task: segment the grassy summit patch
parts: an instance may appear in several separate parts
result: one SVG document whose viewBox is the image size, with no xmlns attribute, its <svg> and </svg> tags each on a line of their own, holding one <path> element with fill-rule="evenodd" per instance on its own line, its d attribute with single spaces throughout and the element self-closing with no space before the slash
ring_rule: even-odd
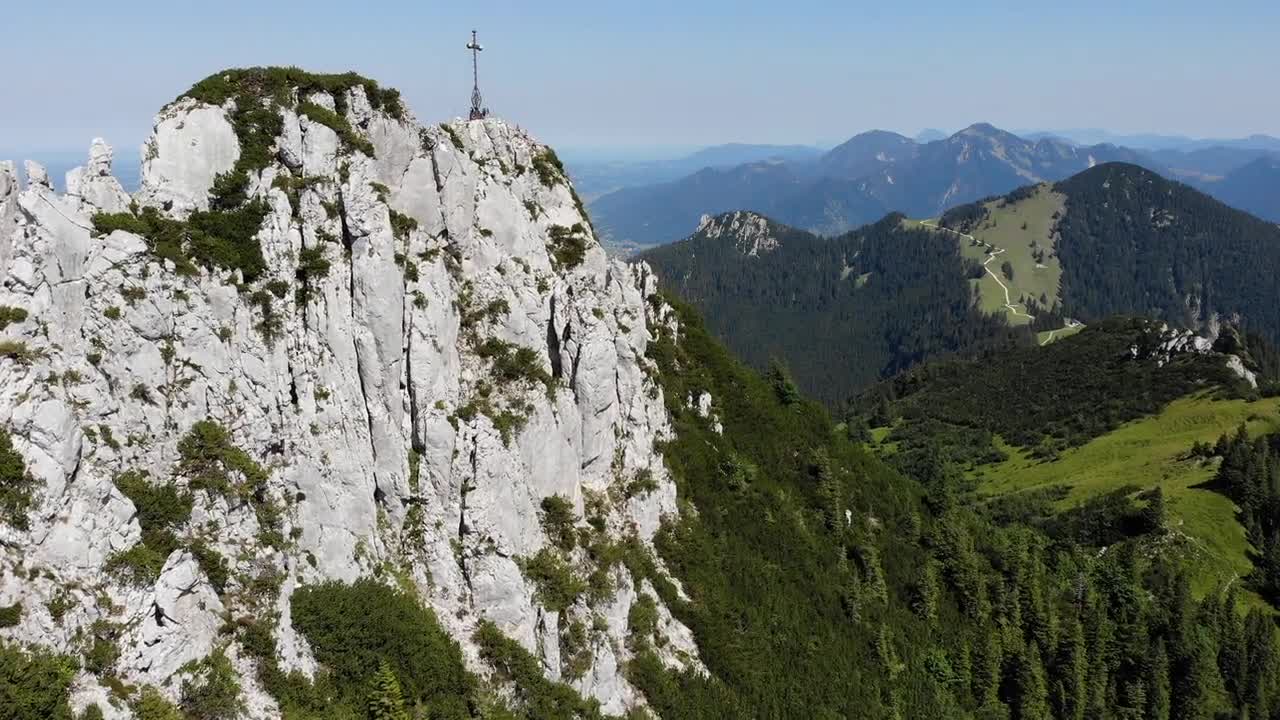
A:
<svg viewBox="0 0 1280 720">
<path fill-rule="evenodd" d="M 291 103 L 294 89 L 300 98 L 319 92 L 334 95 L 338 114 L 345 114 L 345 93 L 356 86 L 363 87 L 372 108 L 382 110 L 395 119 L 403 119 L 404 110 L 399 91 L 392 88 L 382 88 L 376 81 L 352 72 L 337 74 L 312 73 L 296 67 L 271 66 L 223 70 L 199 81 L 179 97 L 189 97 L 213 105 L 222 105 L 228 100 L 248 95 L 270 99 L 281 105 Z"/>
</svg>

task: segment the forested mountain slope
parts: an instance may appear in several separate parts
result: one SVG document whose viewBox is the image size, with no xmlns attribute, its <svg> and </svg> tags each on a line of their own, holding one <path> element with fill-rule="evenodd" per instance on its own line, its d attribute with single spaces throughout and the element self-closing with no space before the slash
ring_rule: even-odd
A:
<svg viewBox="0 0 1280 720">
<path fill-rule="evenodd" d="M 911 424 L 917 421 L 936 427 L 979 428 L 1000 436 L 1005 443 L 1030 449 L 1047 457 L 1111 431 L 1127 421 L 1156 413 L 1172 400 L 1209 388 L 1232 388 L 1241 393 L 1256 393 L 1257 373 L 1264 370 L 1247 349 L 1224 337 L 1216 352 L 1209 340 L 1150 319 L 1115 317 L 1090 326 L 1072 336 L 1044 346 L 1003 347 L 974 358 L 950 358 L 925 363 L 867 390 L 853 404 L 853 412 L 882 425 L 897 417 Z M 957 452 L 984 454 L 988 449 L 968 438 L 954 446 Z M 923 437 L 934 446 L 945 447 L 949 436 L 944 432 L 932 432 Z"/>
<path fill-rule="evenodd" d="M 1047 257 L 1062 268 L 1057 313 L 1088 323 L 1121 312 L 1161 318 L 1184 327 L 1211 328 L 1224 321 L 1236 323 L 1276 343 L 1280 336 L 1280 227 L 1228 206 L 1188 186 L 1168 180 L 1133 164 L 1113 163 L 1096 167 L 1051 186 L 1052 191 L 1063 196 L 1062 208 L 1045 206 L 1037 212 L 1053 214 L 1049 238 L 1018 235 L 1019 230 L 1007 229 L 1013 242 L 1039 242 L 1052 251 Z M 995 207 L 1019 208 L 1032 202 L 1034 193 L 1023 189 L 997 200 L 952 209 L 941 218 L 941 225 L 978 235 L 992 227 Z"/>
<path fill-rule="evenodd" d="M 1002 320 L 975 308 L 969 278 L 982 274 L 980 263 L 960 257 L 959 244 L 953 236 L 905 223 L 901 216 L 890 216 L 877 223 L 829 240 L 778 224 L 750 213 L 729 213 L 710 220 L 691 238 L 646 252 L 640 257 L 652 266 L 665 286 L 698 307 L 712 331 L 746 362 L 761 369 L 776 358 L 789 366 L 802 390 L 836 407 L 857 389 L 932 356 L 1002 341 L 1011 333 Z M 767 234 L 772 251 L 765 253 L 744 252 L 744 242 L 759 231 Z"/>
<path fill-rule="evenodd" d="M 748 363 L 762 369 L 775 358 L 788 366 L 802 389 L 835 408 L 868 384 L 928 358 L 952 352 L 971 353 L 1009 341 L 1046 342 L 1116 314 L 1142 315 L 1213 334 L 1226 323 L 1276 344 L 1280 332 L 1280 228 L 1233 209 L 1189 187 L 1133 165 L 1115 163 L 1097 166 L 1063 182 L 1025 187 L 1007 195 L 953 208 L 936 221 L 910 221 L 896 215 L 829 240 L 758 217 L 756 224 L 768 227 L 777 248 L 758 256 L 741 251 L 746 226 L 733 220 L 752 213 L 727 214 L 706 222 L 694 236 L 642 254 L 672 291 L 698 306 L 711 329 Z"/>
<path fill-rule="evenodd" d="M 1048 518 L 967 493 L 959 465 L 934 452 L 893 470 L 853 444 L 844 426 L 834 426 L 779 373 L 764 382 L 729 359 L 701 328 L 693 311 L 677 307 L 680 328 L 651 347 L 678 433 L 666 453 L 681 492 L 699 510 L 664 528 L 656 546 L 691 598 L 681 604 L 674 586 L 659 590 L 696 635 L 712 680 L 690 673 L 652 673 L 643 661 L 632 670 L 660 715 L 685 718 L 760 717 L 1128 718 L 1257 717 L 1273 712 L 1280 697 L 1280 650 L 1271 616 L 1255 604 L 1247 614 L 1234 583 L 1195 588 L 1184 556 L 1173 551 L 1180 531 L 1157 494 L 1131 491 Z M 1191 386 L 1223 380 L 1221 355 L 1174 369 Z M 1130 360 L 1160 374 L 1156 354 Z M 1143 393 L 1122 374 L 1110 381 Z M 1131 339 L 1140 326 L 1110 330 Z M 1056 361 L 1081 348 L 1064 343 Z M 1000 391 L 1022 392 L 1016 383 Z"/>
</svg>

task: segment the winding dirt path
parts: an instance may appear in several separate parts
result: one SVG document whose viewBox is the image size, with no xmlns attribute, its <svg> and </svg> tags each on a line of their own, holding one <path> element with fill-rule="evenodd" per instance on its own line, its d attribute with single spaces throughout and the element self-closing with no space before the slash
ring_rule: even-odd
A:
<svg viewBox="0 0 1280 720">
<path fill-rule="evenodd" d="M 1012 303 L 1008 288 L 1000 278 L 989 266 L 997 256 L 1006 252 L 1005 248 L 1000 248 L 979 240 L 973 236 L 950 229 L 928 221 L 920 221 L 920 224 L 937 230 L 941 230 L 955 234 L 972 242 L 982 245 L 992 251 L 983 265 L 984 271 L 1002 288 L 1005 298 L 1004 306 L 1009 310 L 1012 315 L 1034 320 L 1034 316 L 1018 309 L 1019 305 Z"/>
</svg>

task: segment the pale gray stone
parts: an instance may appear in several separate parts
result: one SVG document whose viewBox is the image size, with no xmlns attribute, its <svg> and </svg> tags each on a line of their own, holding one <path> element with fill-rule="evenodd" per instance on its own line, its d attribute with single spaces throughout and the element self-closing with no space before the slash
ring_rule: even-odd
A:
<svg viewBox="0 0 1280 720">
<path fill-rule="evenodd" d="M 657 449 L 672 429 L 645 355 L 651 326 L 678 327 L 670 310 L 649 301 L 658 288 L 649 268 L 610 260 L 589 232 L 583 264 L 557 269 L 548 248 L 552 226 L 588 226 L 564 181 L 544 186 L 531 166 L 544 147 L 500 119 L 450 124 L 460 148 L 443 128 L 386 116 L 356 88 L 347 97 L 348 120 L 376 149 L 376 159 L 343 147 L 333 130 L 285 109 L 272 164 L 251 178 L 250 193 L 266 199 L 270 209 L 258 234 L 269 279 L 284 280 L 290 290 L 272 303 L 282 322 L 272 342 L 257 329 L 264 317 L 225 271 L 184 276 L 149 252 L 147 240 L 122 230 L 96 237 L 91 214 L 125 209 L 110 173 L 111 148 L 95 141 L 87 165 L 69 178 L 72 194 L 57 195 L 40 172 L 19 192 L 11 165 L 0 165 L 0 304 L 24 307 L 32 317 L 5 330 L 40 353 L 30 365 L 0 362 L 0 416 L 40 486 L 29 532 L 0 527 L 0 568 L 23 562 L 56 569 L 56 581 L 0 583 L 0 600 L 41 608 L 58 586 L 94 587 L 122 611 L 120 677 L 152 684 L 176 698 L 178 669 L 228 639 L 218 634 L 225 614 L 275 615 L 282 667 L 313 673 L 317 667 L 305 640 L 289 624 L 290 595 L 301 585 L 333 579 L 349 581 L 395 567 L 459 642 L 471 667 L 487 673 L 471 637 L 482 619 L 490 620 L 540 659 L 550 677 L 560 677 L 559 615 L 541 607 L 517 562 L 546 546 L 538 509 L 546 496 L 562 495 L 581 513 L 589 493 L 621 499 L 620 487 L 645 471 L 658 488 L 607 508 L 610 532 L 651 540 L 662 518 L 677 513 L 676 491 Z M 135 507 L 112 482 L 122 471 L 146 471 L 152 482 L 188 483 L 176 470 L 179 440 L 196 422 L 214 419 L 269 473 L 266 494 L 285 509 L 282 531 L 291 540 L 282 552 L 262 545 L 255 513 L 246 505 L 199 491 L 183 537 L 200 536 L 230 562 L 230 594 L 219 598 L 189 551 L 174 551 L 157 582 L 141 588 L 105 570 L 108 560 L 141 540 Z M 208 188 L 240 155 L 226 109 L 185 99 L 161 111 L 144 151 L 143 186 L 135 199 L 179 218 L 208 205 Z M 588 673 L 574 685 L 616 713 L 644 702 L 625 678 L 627 616 L 636 591 L 624 568 L 617 568 L 615 597 L 600 608 L 571 607 L 569 618 L 599 612 L 609 625 Z M 75 634 L 103 616 L 93 593 L 84 592 L 59 626 L 43 614 L 28 614 L 7 636 L 72 652 Z M 490 337 L 526 349 L 554 382 L 496 382 L 477 345 Z M 279 715 L 234 643 L 227 651 L 241 675 L 249 717 Z M 697 667 L 692 636 L 667 614 L 662 615 L 671 665 Z M 327 276 L 311 278 L 307 304 L 298 306 L 296 271 L 303 250 L 319 248 L 331 265 Z M 236 598 L 244 584 L 263 571 L 283 576 L 282 592 L 252 609 Z M 475 406 L 485 392 L 491 406 L 516 412 L 524 424 L 501 429 Z M 77 679 L 77 708 L 102 696 L 91 677 Z M 288 174 L 313 180 L 293 199 L 273 182 Z M 392 210 L 417 222 L 407 233 L 393 224 Z M 585 569 L 588 558 L 578 549 L 571 564 Z M 311 100 L 333 109 L 333 99 L 321 93 Z M 714 417 L 712 399 L 697 400 Z"/>
</svg>

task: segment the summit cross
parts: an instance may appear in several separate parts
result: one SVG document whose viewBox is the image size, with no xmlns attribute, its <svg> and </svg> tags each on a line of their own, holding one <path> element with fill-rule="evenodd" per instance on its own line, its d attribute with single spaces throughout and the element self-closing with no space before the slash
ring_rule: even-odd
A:
<svg viewBox="0 0 1280 720">
<path fill-rule="evenodd" d="M 484 49 L 477 41 L 477 32 L 473 29 L 471 42 L 465 47 L 473 52 L 473 89 L 471 101 L 470 120 L 476 120 L 485 119 L 488 115 L 488 109 L 483 106 L 483 99 L 478 84 L 478 53 Z"/>
</svg>

